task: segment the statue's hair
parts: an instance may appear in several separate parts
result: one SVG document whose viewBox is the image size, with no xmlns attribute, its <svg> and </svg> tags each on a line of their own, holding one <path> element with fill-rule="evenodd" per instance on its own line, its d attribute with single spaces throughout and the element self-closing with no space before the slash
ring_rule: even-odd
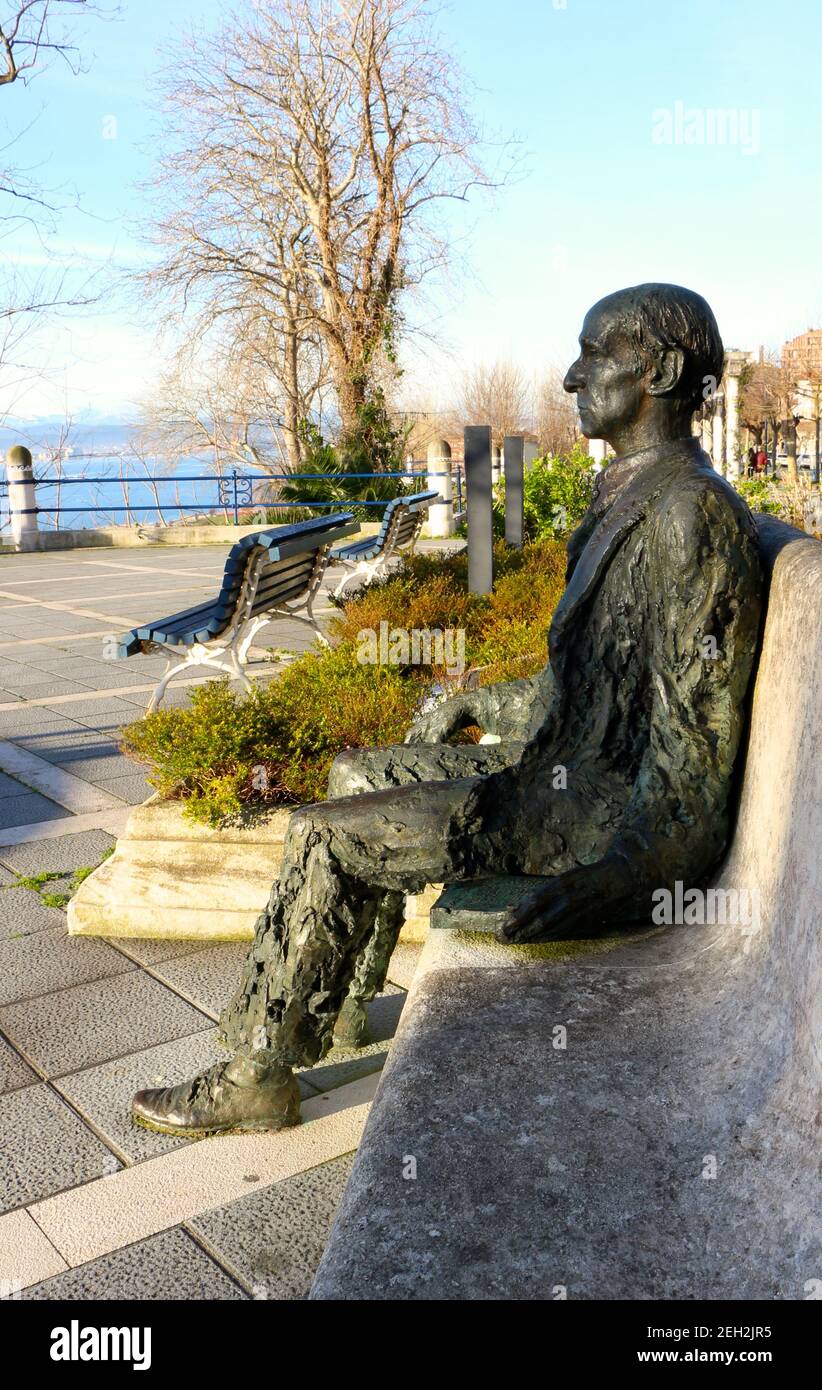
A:
<svg viewBox="0 0 822 1390">
<path fill-rule="evenodd" d="M 706 387 L 715 390 L 723 376 L 724 349 L 714 314 L 705 299 L 697 293 L 677 285 L 661 283 L 646 283 L 618 291 L 602 300 L 600 305 L 608 304 L 622 328 L 633 342 L 638 352 L 640 369 L 665 350 L 680 349 L 684 355 L 683 371 L 678 391 L 692 410 L 696 410 L 707 396 Z"/>
</svg>

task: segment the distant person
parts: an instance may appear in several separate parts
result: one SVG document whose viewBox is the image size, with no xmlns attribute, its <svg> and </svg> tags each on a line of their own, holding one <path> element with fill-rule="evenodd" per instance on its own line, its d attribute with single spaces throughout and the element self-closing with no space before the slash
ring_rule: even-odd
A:
<svg viewBox="0 0 822 1390">
<path fill-rule="evenodd" d="M 751 447 L 748 452 L 747 476 L 752 477 L 756 471 L 756 459 L 757 455 L 754 447 Z"/>
<path fill-rule="evenodd" d="M 755 471 L 757 475 L 763 475 L 767 472 L 768 458 L 767 454 L 764 449 L 760 448 L 756 453 L 755 458 Z"/>
</svg>

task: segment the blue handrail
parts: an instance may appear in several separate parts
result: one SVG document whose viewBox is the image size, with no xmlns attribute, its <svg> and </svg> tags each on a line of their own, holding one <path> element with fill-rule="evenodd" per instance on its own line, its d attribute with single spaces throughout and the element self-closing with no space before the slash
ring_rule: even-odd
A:
<svg viewBox="0 0 822 1390">
<path fill-rule="evenodd" d="M 63 515 L 129 516 L 136 512 L 162 513 L 164 506 L 179 515 L 189 512 L 203 514 L 231 510 L 235 524 L 239 523 L 241 510 L 264 510 L 335 509 L 342 504 L 367 508 L 384 508 L 391 499 L 348 498 L 343 499 L 261 500 L 254 504 L 253 483 L 339 480 L 342 476 L 352 480 L 433 478 L 447 476 L 445 471 L 431 472 L 426 468 L 378 472 L 338 473 L 283 473 L 269 474 L 242 472 L 236 469 L 217 474 L 125 476 L 115 473 L 100 477 L 34 477 L 34 484 L 41 491 L 73 486 L 116 485 L 126 488 L 126 505 L 114 505 L 98 500 L 92 505 L 80 506 L 49 505 L 48 500 L 31 508 L 15 509 L 18 516 L 41 514 L 56 519 Z M 179 487 L 190 483 L 210 483 L 218 488 L 217 506 L 202 502 L 183 503 L 177 500 L 161 504 L 155 489 L 165 486 Z M 156 501 L 132 502 L 130 489 L 141 486 L 152 488 Z M 8 510 L 10 482 L 7 478 L 0 477 L 0 500 L 3 504 L 5 525 Z M 456 470 L 457 507 L 461 510 L 462 496 L 462 474 L 458 464 Z"/>
</svg>

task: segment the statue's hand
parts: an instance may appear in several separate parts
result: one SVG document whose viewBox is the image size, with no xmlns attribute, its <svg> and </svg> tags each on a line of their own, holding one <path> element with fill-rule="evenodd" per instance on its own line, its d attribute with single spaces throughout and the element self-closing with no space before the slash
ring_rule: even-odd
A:
<svg viewBox="0 0 822 1390">
<path fill-rule="evenodd" d="M 599 936 L 612 925 L 614 909 L 624 900 L 624 884 L 620 873 L 614 873 L 614 867 L 601 861 L 592 865 L 567 871 L 525 898 L 513 909 L 497 934 L 499 940 L 509 944 Z"/>
<path fill-rule="evenodd" d="M 403 741 L 407 744 L 437 744 L 444 743 L 466 723 L 469 711 L 465 697 L 458 695 L 443 702 L 432 711 L 415 722 L 408 731 Z"/>
</svg>

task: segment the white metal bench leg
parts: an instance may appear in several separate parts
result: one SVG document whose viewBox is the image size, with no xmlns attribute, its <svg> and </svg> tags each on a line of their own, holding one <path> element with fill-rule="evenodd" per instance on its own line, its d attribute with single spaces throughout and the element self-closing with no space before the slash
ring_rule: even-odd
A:
<svg viewBox="0 0 822 1390">
<path fill-rule="evenodd" d="M 146 709 L 147 714 L 154 712 L 158 706 L 168 685 L 176 675 L 188 669 L 203 667 L 213 669 L 240 681 L 248 693 L 252 692 L 253 684 L 239 663 L 233 644 L 229 647 L 224 646 L 213 652 L 209 652 L 201 646 L 196 645 L 188 650 L 186 656 L 182 660 L 176 652 L 171 653 L 168 667 L 155 688 Z M 227 649 L 229 661 L 219 659 Z"/>
<path fill-rule="evenodd" d="M 348 582 L 356 577 L 357 571 L 353 565 L 349 562 L 341 561 L 346 567 L 347 572 L 343 576 L 334 591 L 334 598 L 339 599 L 344 589 Z"/>
<path fill-rule="evenodd" d="M 165 692 L 167 686 L 174 674 L 184 663 L 174 662 L 173 658 L 170 659 L 165 672 L 156 686 L 151 696 L 145 711 L 147 715 L 153 713 L 159 704 Z"/>
<path fill-rule="evenodd" d="M 334 597 L 339 599 L 345 586 L 350 580 L 360 578 L 364 587 L 368 587 L 375 579 L 382 578 L 388 570 L 383 557 L 377 557 L 374 561 L 360 561 L 356 566 L 350 565 L 351 572 L 344 575 L 334 592 Z"/>
<path fill-rule="evenodd" d="M 242 631 L 237 646 L 237 656 L 241 665 L 245 665 L 248 659 L 248 654 L 254 638 L 259 630 L 268 624 L 270 618 L 266 615 L 252 619 Z"/>
</svg>

